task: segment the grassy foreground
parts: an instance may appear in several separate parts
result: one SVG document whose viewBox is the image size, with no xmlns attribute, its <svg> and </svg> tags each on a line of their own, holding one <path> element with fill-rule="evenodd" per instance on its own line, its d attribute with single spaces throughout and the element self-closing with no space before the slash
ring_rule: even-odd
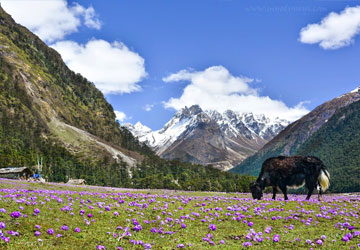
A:
<svg viewBox="0 0 360 250">
<path fill-rule="evenodd" d="M 315 195 L 310 202 L 304 201 L 304 196 L 290 196 L 290 201 L 284 202 L 281 194 L 276 201 L 271 200 L 270 194 L 260 201 L 254 201 L 249 194 L 235 193 L 181 192 L 165 190 L 137 190 L 94 187 L 78 187 L 55 184 L 42 184 L 0 179 L 0 249 L 175 249 L 180 248 L 209 249 L 360 249 L 360 196 L 355 194 L 347 195 L 325 195 L 322 202 L 318 202 Z"/>
</svg>

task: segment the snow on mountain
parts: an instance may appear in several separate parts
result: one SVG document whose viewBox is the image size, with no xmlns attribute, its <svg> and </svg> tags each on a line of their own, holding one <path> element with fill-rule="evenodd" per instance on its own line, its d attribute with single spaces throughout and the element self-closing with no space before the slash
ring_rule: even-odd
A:
<svg viewBox="0 0 360 250">
<path fill-rule="evenodd" d="M 182 160 L 203 164 L 220 164 L 222 169 L 228 169 L 248 156 L 254 153 L 290 123 L 280 118 L 273 119 L 260 115 L 249 113 L 239 113 L 229 110 L 222 113 L 212 110 L 203 111 L 197 104 L 192 106 L 183 108 L 172 117 L 161 130 L 153 131 L 139 122 L 134 125 L 128 124 L 124 124 L 139 140 L 154 149 L 157 154 L 166 158 L 187 158 Z M 209 147 L 208 152 L 203 149 Z"/>
<path fill-rule="evenodd" d="M 360 86 L 358 86 L 358 87 L 350 92 L 351 93 L 355 93 L 360 92 Z"/>
</svg>

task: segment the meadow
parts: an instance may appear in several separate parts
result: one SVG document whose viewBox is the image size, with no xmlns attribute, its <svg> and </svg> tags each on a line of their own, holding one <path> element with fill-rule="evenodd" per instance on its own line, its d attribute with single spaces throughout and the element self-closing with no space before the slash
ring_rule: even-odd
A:
<svg viewBox="0 0 360 250">
<path fill-rule="evenodd" d="M 166 190 L 143 190 L 97 187 L 93 186 L 71 186 L 63 184 L 50 183 L 46 184 L 0 179 L 0 249 L 178 249 L 187 248 L 198 249 L 360 249 L 360 194 L 325 194 L 321 202 L 314 194 L 310 201 L 305 201 L 303 195 L 289 195 L 289 201 L 284 201 L 282 195 L 278 195 L 277 200 L 271 200 L 271 194 L 266 195 L 261 201 L 251 199 L 250 193 L 189 192 Z"/>
</svg>

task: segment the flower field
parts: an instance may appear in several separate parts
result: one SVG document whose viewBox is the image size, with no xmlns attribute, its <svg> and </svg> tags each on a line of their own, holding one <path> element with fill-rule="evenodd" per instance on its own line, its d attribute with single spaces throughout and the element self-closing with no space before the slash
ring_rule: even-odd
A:
<svg viewBox="0 0 360 250">
<path fill-rule="evenodd" d="M 320 203 L 315 194 L 310 201 L 305 201 L 303 195 L 289 195 L 289 201 L 283 201 L 282 195 L 278 195 L 278 200 L 273 201 L 270 194 L 260 201 L 253 200 L 249 194 L 235 193 L 181 192 L 165 190 L 137 190 L 96 187 L 78 187 L 55 184 L 42 184 L 0 179 L 0 249 L 179 249 L 183 248 L 204 249 L 360 249 L 360 196 L 355 194 L 345 195 L 325 195 Z"/>
</svg>

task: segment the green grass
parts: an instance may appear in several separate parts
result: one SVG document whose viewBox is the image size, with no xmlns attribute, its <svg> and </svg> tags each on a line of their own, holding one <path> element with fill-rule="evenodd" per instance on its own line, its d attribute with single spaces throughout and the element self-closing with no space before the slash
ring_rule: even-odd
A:
<svg viewBox="0 0 360 250">
<path fill-rule="evenodd" d="M 353 232 L 360 230 L 359 216 L 360 200 L 359 195 L 326 195 L 320 203 L 315 198 L 308 202 L 303 200 L 304 196 L 290 196 L 290 201 L 285 202 L 280 194 L 275 202 L 267 194 L 262 201 L 254 201 L 249 194 L 235 193 L 189 192 L 166 190 L 142 190 L 111 188 L 91 186 L 68 186 L 64 184 L 43 184 L 0 179 L 0 208 L 6 209 L 6 213 L 0 212 L 0 222 L 6 223 L 6 228 L 2 230 L 6 237 L 10 237 L 10 241 L 6 243 L 0 239 L 0 249 L 97 249 L 97 245 L 112 249 L 119 247 L 126 249 L 146 249 L 141 245 L 133 245 L 130 240 L 150 243 L 153 249 L 176 249 L 179 244 L 184 244 L 185 248 L 202 249 L 324 249 L 347 249 L 358 246 L 360 237 Z M 251 232 L 262 233 L 263 241 L 257 242 L 245 238 Z M 132 230 L 134 217 L 143 228 L 137 232 Z M 129 227 L 131 236 L 121 236 L 125 231 L 117 229 L 118 226 Z M 14 211 L 20 211 L 24 216 L 14 219 L 9 215 Z M 35 225 L 41 225 L 41 236 L 35 237 Z M 341 240 L 348 233 L 352 233 L 353 238 L 346 243 Z M 210 233 L 215 246 L 203 240 Z M 164 234 L 149 232 L 153 228 L 158 229 L 163 228 Z M 9 236 L 8 230 L 18 232 L 19 236 Z M 54 229 L 54 236 L 46 233 L 48 228 Z M 274 234 L 279 234 L 279 242 L 273 242 Z M 315 242 L 324 236 L 322 247 Z M 243 242 L 251 242 L 253 246 L 243 247 Z M 210 224 L 216 225 L 216 231 L 209 230 Z M 40 209 L 40 213 L 34 217 L 34 208 Z M 60 230 L 63 225 L 68 225 L 69 231 Z M 72 208 L 71 212 L 61 211 L 68 206 Z M 271 233 L 266 233 L 265 228 L 272 226 Z M 81 229 L 80 233 L 73 232 L 76 227 Z M 86 217 L 90 212 L 94 216 L 90 219 Z M 307 244 L 309 238 L 315 245 Z M 81 208 L 85 211 L 84 215 L 80 215 Z M 111 211 L 106 211 L 105 206 L 109 206 Z M 348 226 L 354 226 L 354 230 L 349 230 Z M 186 224 L 186 228 L 181 228 L 182 223 Z M 226 244 L 219 244 L 222 239 Z M 171 236 L 168 231 L 174 232 Z M 311 223 L 305 223 L 311 219 Z M 61 237 L 55 237 L 60 233 Z M 250 221 L 253 225 L 249 226 Z"/>
</svg>

